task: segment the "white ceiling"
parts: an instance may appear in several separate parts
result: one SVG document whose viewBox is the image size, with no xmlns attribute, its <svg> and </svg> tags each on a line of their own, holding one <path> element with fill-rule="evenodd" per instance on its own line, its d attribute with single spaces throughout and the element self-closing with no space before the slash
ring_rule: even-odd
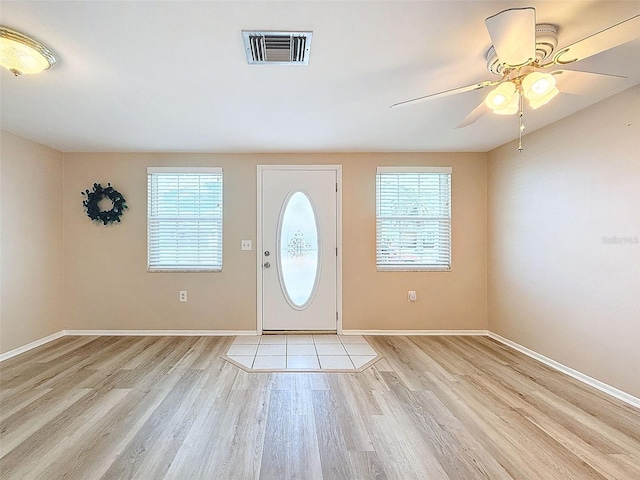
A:
<svg viewBox="0 0 640 480">
<path fill-rule="evenodd" d="M 60 63 L 42 75 L 14 77 L 3 68 L 0 76 L 1 128 L 62 151 L 317 152 L 384 151 L 487 151 L 518 137 L 517 117 L 488 114 L 471 126 L 461 129 L 454 128 L 482 99 L 486 92 L 474 91 L 390 111 L 389 105 L 408 99 L 493 78 L 486 70 L 484 56 L 491 43 L 483 19 L 509 7 L 535 6 L 538 22 L 559 25 L 559 46 L 565 46 L 640 13 L 640 0 L 610 1 L 295 1 L 222 2 L 218 1 L 1 1 L 0 23 L 38 38 L 56 52 Z M 606 79 L 581 85 L 585 95 L 562 94 L 540 110 L 525 112 L 526 132 L 540 128 L 640 82 L 640 39 L 577 63 L 576 69 L 626 75 L 628 79 Z M 286 30 L 313 30 L 309 66 L 247 65 L 241 33 L 243 29 Z"/>
</svg>

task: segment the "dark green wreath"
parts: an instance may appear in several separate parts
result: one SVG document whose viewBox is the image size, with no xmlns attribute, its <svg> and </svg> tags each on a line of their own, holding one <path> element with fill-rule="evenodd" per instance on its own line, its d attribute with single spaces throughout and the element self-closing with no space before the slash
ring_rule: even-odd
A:
<svg viewBox="0 0 640 480">
<path fill-rule="evenodd" d="M 100 221 L 105 225 L 115 222 L 121 222 L 120 217 L 127 208 L 126 201 L 123 196 L 108 183 L 108 187 L 104 188 L 98 183 L 94 183 L 93 187 L 93 191 L 86 190 L 81 194 L 87 197 L 83 202 L 83 205 L 86 209 L 88 217 L 94 221 Z M 98 203 L 104 198 L 108 198 L 113 204 L 113 208 L 109 210 L 101 210 Z"/>
</svg>

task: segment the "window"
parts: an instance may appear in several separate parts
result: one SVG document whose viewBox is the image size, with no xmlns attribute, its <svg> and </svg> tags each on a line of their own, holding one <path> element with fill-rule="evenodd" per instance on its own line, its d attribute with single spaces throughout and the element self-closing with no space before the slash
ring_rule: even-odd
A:
<svg viewBox="0 0 640 480">
<path fill-rule="evenodd" d="M 172 168 L 150 167 L 147 170 L 148 180 L 148 271 L 222 271 L 223 217 L 223 177 L 221 168 Z"/>
<path fill-rule="evenodd" d="M 378 167 L 376 178 L 377 259 L 377 270 L 451 270 L 451 167 Z"/>
</svg>

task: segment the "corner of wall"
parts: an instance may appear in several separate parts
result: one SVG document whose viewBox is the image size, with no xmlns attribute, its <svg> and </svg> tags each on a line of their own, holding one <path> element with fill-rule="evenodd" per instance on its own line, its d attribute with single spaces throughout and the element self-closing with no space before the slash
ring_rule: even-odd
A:
<svg viewBox="0 0 640 480">
<path fill-rule="evenodd" d="M 57 198 L 61 200 L 63 156 L 58 150 L 6 131 L 2 131 L 2 222 L 6 228 L 2 229 L 2 281 L 0 295 L 2 299 L 2 325 L 0 353 L 42 338 L 63 328 L 62 313 L 63 309 L 62 252 L 63 239 L 61 204 L 56 203 Z"/>
<path fill-rule="evenodd" d="M 65 203 L 65 196 L 67 195 L 65 186 L 66 180 L 66 172 L 67 168 L 66 166 L 67 152 L 61 152 L 62 158 L 62 191 L 61 200 L 62 204 L 61 211 L 62 219 L 61 223 L 62 247 L 62 312 L 62 329 L 64 330 L 69 328 L 67 317 L 66 271 L 66 257 L 67 257 L 65 245 L 66 241 L 65 228 L 66 208 Z"/>
</svg>

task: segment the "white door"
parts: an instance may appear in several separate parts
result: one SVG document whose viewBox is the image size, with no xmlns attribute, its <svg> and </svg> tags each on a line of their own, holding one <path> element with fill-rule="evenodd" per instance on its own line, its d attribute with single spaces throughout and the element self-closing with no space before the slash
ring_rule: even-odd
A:
<svg viewBox="0 0 640 480">
<path fill-rule="evenodd" d="M 335 169 L 292 167 L 258 167 L 261 192 L 259 215 L 261 252 L 259 252 L 262 293 L 261 298 L 262 330 L 322 330 L 337 331 L 337 173 Z"/>
</svg>

